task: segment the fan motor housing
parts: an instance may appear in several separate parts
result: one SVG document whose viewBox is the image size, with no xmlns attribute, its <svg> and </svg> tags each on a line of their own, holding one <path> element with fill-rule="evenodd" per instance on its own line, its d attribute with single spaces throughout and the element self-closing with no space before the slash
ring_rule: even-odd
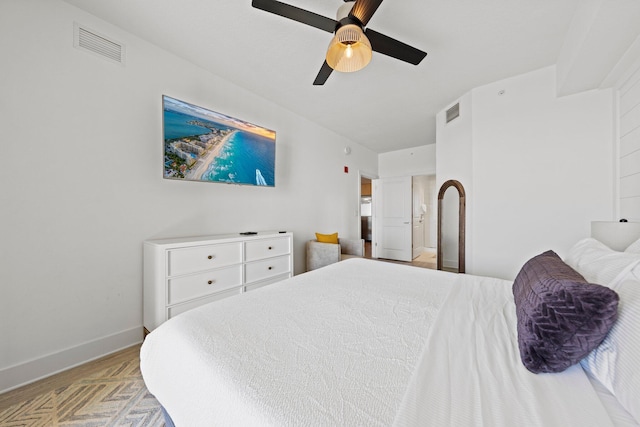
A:
<svg viewBox="0 0 640 427">
<path fill-rule="evenodd" d="M 340 21 L 344 18 L 348 17 L 355 3 L 355 1 L 347 0 L 345 0 L 345 3 L 341 6 L 338 9 L 336 16 L 336 21 Z"/>
<path fill-rule="evenodd" d="M 351 24 L 352 25 L 356 25 L 362 29 L 363 29 L 363 25 L 362 24 L 357 18 L 348 16 L 338 21 L 334 33 L 342 26 Z"/>
</svg>

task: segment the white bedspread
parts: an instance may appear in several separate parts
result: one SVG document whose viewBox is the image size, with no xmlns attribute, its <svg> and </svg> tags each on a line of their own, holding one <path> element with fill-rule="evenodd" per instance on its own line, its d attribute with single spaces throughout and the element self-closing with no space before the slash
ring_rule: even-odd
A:
<svg viewBox="0 0 640 427">
<path fill-rule="evenodd" d="M 439 272 L 428 275 L 422 269 L 371 261 L 354 259 L 335 264 L 288 280 L 198 308 L 168 321 L 147 336 L 141 351 L 141 369 L 148 388 L 166 409 L 178 427 L 191 427 L 212 425 L 247 426 L 251 425 L 296 426 L 310 425 L 361 426 L 391 425 L 407 384 L 423 348 L 429 329 L 454 280 L 455 275 Z"/>
<path fill-rule="evenodd" d="M 582 369 L 578 366 L 560 374 L 532 375 L 521 365 L 517 349 L 515 311 L 509 282 L 353 258 L 283 282 L 203 306 L 168 321 L 147 336 L 141 351 L 141 369 L 148 388 L 168 411 L 177 426 L 242 425 L 304 426 L 608 426 L 612 424 Z"/>
<path fill-rule="evenodd" d="M 431 329 L 422 357 L 416 368 L 395 421 L 395 426 L 459 426 L 510 427 L 515 426 L 604 427 L 613 425 L 590 381 L 580 366 L 576 365 L 561 373 L 551 374 L 532 374 L 521 363 L 518 349 L 515 308 L 511 287 L 513 282 L 460 274 Z"/>
</svg>

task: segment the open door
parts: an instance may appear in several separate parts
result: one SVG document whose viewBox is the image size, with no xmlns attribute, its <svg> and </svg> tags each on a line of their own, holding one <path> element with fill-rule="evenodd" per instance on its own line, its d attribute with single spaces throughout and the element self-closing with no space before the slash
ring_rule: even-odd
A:
<svg viewBox="0 0 640 427">
<path fill-rule="evenodd" d="M 373 189 L 375 202 L 375 216 L 374 225 L 375 229 L 374 242 L 374 257 L 410 262 L 412 258 L 412 176 L 407 177 L 387 178 L 373 180 Z"/>
</svg>

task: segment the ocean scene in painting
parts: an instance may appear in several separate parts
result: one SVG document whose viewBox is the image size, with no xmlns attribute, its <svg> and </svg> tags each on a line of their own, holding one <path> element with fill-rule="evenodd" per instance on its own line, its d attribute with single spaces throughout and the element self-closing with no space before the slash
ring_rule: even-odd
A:
<svg viewBox="0 0 640 427">
<path fill-rule="evenodd" d="M 275 132 L 240 120 L 165 96 L 163 96 L 164 146 L 164 178 L 265 186 L 275 186 Z"/>
</svg>

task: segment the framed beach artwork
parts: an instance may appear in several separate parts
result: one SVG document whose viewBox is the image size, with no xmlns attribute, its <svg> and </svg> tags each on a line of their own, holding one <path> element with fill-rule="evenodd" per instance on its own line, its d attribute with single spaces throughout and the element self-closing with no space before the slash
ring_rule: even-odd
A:
<svg viewBox="0 0 640 427">
<path fill-rule="evenodd" d="M 244 121 L 163 95 L 164 165 L 164 178 L 178 180 L 212 182 L 275 187 L 275 131 L 264 128 Z"/>
</svg>

